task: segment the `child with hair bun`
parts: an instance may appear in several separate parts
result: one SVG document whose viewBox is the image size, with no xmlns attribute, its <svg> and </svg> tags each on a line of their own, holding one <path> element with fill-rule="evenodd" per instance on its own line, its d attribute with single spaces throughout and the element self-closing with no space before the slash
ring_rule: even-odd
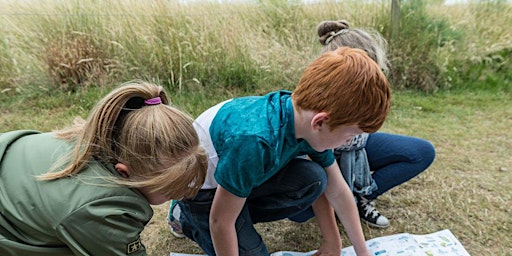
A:
<svg viewBox="0 0 512 256">
<path fill-rule="evenodd" d="M 356 136 L 350 143 L 338 146 L 335 150 L 336 157 L 344 176 L 356 197 L 360 219 L 371 227 L 385 228 L 390 225 L 389 220 L 376 209 L 374 200 L 391 189 L 402 184 L 418 175 L 428 168 L 435 159 L 435 147 L 428 141 L 420 138 L 382 132 L 366 133 Z M 386 55 L 387 43 L 381 34 L 371 29 L 350 28 L 348 22 L 344 20 L 337 21 L 323 21 L 317 27 L 319 42 L 323 45 L 322 52 L 333 51 L 341 47 L 350 47 L 364 50 L 378 65 L 386 75 L 389 69 Z M 356 154 L 358 159 L 364 159 L 364 163 L 350 164 Z"/>
</svg>

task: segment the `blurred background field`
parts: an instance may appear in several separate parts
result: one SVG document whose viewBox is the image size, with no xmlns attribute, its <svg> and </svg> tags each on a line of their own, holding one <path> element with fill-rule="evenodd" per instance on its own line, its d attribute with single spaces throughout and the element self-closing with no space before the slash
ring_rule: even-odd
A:
<svg viewBox="0 0 512 256">
<path fill-rule="evenodd" d="M 389 39 L 390 78 L 394 93 L 392 111 L 382 130 L 426 138 L 435 144 L 437 151 L 436 161 L 423 175 L 379 198 L 377 208 L 391 219 L 391 227 L 384 230 L 364 229 L 367 238 L 403 232 L 423 234 L 447 228 L 453 232 L 472 255 L 512 255 L 511 183 L 512 155 L 512 94 L 511 90 L 512 70 L 512 6 L 510 1 L 467 1 L 457 4 L 446 5 L 441 1 L 401 0 L 400 28 L 398 37 L 391 37 L 391 1 L 318 1 L 312 2 L 268 0 L 249 2 L 197 2 L 120 0 L 116 1 L 77 0 L 25 1 L 0 0 L 0 132 L 16 129 L 35 129 L 47 131 L 70 124 L 74 116 L 86 116 L 96 101 L 114 87 L 128 80 L 143 79 L 163 85 L 170 92 L 173 103 L 194 116 L 218 102 L 236 96 L 260 94 L 279 89 L 293 89 L 306 65 L 318 55 L 321 45 L 317 42 L 316 26 L 320 21 L 344 19 L 349 21 L 352 27 L 376 29 Z M 289 250 L 308 251 L 316 249 L 320 238 L 314 221 L 299 225 L 286 221 L 258 225 L 271 251 Z M 142 235 L 150 255 L 168 255 L 169 251 L 199 253 L 199 249 L 188 240 L 173 238 L 164 221 L 168 205 L 155 206 L 155 216 Z M 350 245 L 344 236 L 344 246 Z"/>
<path fill-rule="evenodd" d="M 509 85 L 500 85 L 497 81 L 510 80 L 508 59 L 511 53 L 512 33 L 510 26 L 512 19 L 511 4 L 506 1 L 469 1 L 465 4 L 444 5 L 442 1 L 406 0 L 401 3 L 400 26 L 396 38 L 391 38 L 391 1 L 325 1 L 306 4 L 297 0 L 263 0 L 256 2 L 219 3 L 202 1 L 195 1 L 188 4 L 165 0 L 137 1 L 96 1 L 92 0 L 76 1 L 54 0 L 50 1 L 28 0 L 22 1 L 2 0 L 0 15 L 0 78 L 0 90 L 5 94 L 16 92 L 28 94 L 39 89 L 57 89 L 72 92 L 91 86 L 105 87 L 124 81 L 141 78 L 165 85 L 172 91 L 218 88 L 251 91 L 265 91 L 270 87 L 293 88 L 303 69 L 319 52 L 321 45 L 317 42 L 316 25 L 322 20 L 348 19 L 352 27 L 374 28 L 388 38 L 391 69 L 390 79 L 396 89 L 415 89 L 432 92 L 443 89 L 483 87 L 487 89 L 495 88 L 511 90 Z"/>
</svg>

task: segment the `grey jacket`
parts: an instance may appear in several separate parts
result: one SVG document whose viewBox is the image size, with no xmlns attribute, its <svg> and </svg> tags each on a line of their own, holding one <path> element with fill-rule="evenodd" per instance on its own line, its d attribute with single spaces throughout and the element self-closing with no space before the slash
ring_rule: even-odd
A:
<svg viewBox="0 0 512 256">
<path fill-rule="evenodd" d="M 334 151 L 335 156 L 344 178 L 347 182 L 354 194 L 367 195 L 371 194 L 373 191 L 377 190 L 377 185 L 372 177 L 365 148 L 368 136 L 365 132 L 363 135 L 355 136 L 351 143 L 338 147 Z"/>
</svg>

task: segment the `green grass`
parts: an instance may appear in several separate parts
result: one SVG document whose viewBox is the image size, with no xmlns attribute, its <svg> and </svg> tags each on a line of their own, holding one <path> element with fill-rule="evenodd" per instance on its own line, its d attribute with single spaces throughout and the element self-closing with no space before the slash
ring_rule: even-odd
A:
<svg viewBox="0 0 512 256">
<path fill-rule="evenodd" d="M 436 160 L 428 170 L 417 178 L 387 193 L 377 200 L 378 209 L 391 220 L 391 227 L 383 230 L 364 228 L 366 239 L 403 232 L 423 234 L 449 228 L 472 255 L 512 255 L 510 250 L 512 222 L 510 218 L 512 211 L 508 204 L 512 199 L 512 192 L 509 188 L 512 181 L 512 142 L 509 137 L 512 124 L 512 94 L 465 90 L 461 91 L 444 91 L 433 94 L 401 91 L 394 93 L 392 111 L 382 131 L 411 135 L 428 139 L 435 145 L 437 152 Z M 76 114 L 85 117 L 96 100 L 106 93 L 107 89 L 88 89 L 75 94 L 43 93 L 21 99 L 0 95 L 0 132 L 15 129 L 37 129 L 47 131 L 70 123 Z M 306 251 L 317 249 L 319 241 L 319 233 L 314 221 L 299 225 L 288 220 L 257 225 L 271 251 L 289 250 Z M 169 232 L 165 222 L 168 204 L 153 207 L 156 214 L 143 233 L 143 239 L 151 255 L 166 255 L 171 251 L 193 253 L 200 253 L 198 246 L 186 239 L 176 239 Z M 195 116 L 208 107 L 220 101 L 244 93 L 212 91 L 198 91 L 191 93 L 171 93 L 171 100 L 182 109 Z M 344 246 L 350 245 L 344 235 Z"/>
<path fill-rule="evenodd" d="M 391 113 L 382 131 L 411 135 L 425 138 L 433 142 L 437 151 L 436 160 L 428 170 L 417 178 L 385 194 L 377 200 L 377 208 L 391 220 L 391 226 L 383 231 L 364 227 L 364 232 L 367 239 L 380 236 L 404 232 L 424 234 L 444 229 L 450 229 L 472 255 L 512 255 L 511 247 L 512 241 L 509 235 L 512 228 L 511 211 L 509 203 L 512 199 L 512 192 L 509 188 L 512 181 L 512 142 L 509 135 L 512 124 L 512 107 L 511 94 L 498 94 L 482 91 L 458 91 L 424 95 L 408 92 L 396 92 Z M 257 226 L 271 251 L 289 250 L 308 251 L 317 249 L 319 242 L 319 233 L 314 221 L 303 224 L 297 224 L 286 220 L 272 223 L 258 224 Z M 176 239 L 169 233 L 164 219 L 169 204 L 155 207 L 155 216 L 147 231 L 144 232 L 144 240 L 149 246 L 152 255 L 163 255 L 170 251 L 200 253 L 200 249 L 187 239 Z M 350 245 L 347 238 L 343 236 L 344 247 Z"/>
<path fill-rule="evenodd" d="M 75 116 L 86 117 L 93 105 L 115 85 L 134 79 L 143 79 L 165 85 L 174 104 L 195 117 L 210 106 L 231 97 L 263 93 L 278 89 L 292 89 L 304 68 L 318 53 L 320 47 L 315 34 L 315 26 L 322 20 L 348 19 L 354 27 L 375 27 L 387 37 L 389 16 L 389 6 L 386 0 L 376 4 L 359 1 L 327 2 L 305 6 L 292 2 L 262 1 L 260 5 L 181 5 L 171 1 L 40 1 L 22 2 L 0 1 L 0 132 L 17 129 L 33 129 L 48 131 L 70 124 Z M 400 42 L 391 46 L 390 59 L 397 72 L 393 79 L 394 89 L 392 111 L 382 130 L 425 138 L 433 142 L 437 151 L 436 161 L 424 174 L 379 198 L 376 207 L 392 221 L 391 227 L 384 230 L 364 229 L 367 239 L 403 232 L 423 234 L 447 228 L 453 232 L 472 255 L 512 255 L 510 232 L 512 228 L 511 211 L 512 142 L 510 135 L 512 123 L 512 52 L 510 23 L 512 19 L 512 6 L 501 1 L 488 1 L 447 7 L 424 1 L 422 7 L 412 6 L 403 9 L 405 27 Z M 303 224 L 282 221 L 257 225 L 271 251 L 291 250 L 306 251 L 317 249 L 320 234 L 313 221 Z M 173 238 L 164 221 L 168 205 L 154 206 L 156 214 L 142 235 L 151 255 L 168 255 L 169 251 L 196 253 L 201 252 L 190 240 Z M 343 235 L 344 246 L 351 245 Z"/>
</svg>

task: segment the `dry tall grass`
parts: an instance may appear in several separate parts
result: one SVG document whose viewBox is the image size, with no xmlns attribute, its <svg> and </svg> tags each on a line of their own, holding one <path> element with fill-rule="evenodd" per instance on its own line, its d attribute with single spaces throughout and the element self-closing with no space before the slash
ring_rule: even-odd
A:
<svg viewBox="0 0 512 256">
<path fill-rule="evenodd" d="M 0 82 L 0 90 L 31 90 L 33 85 L 72 88 L 91 85 L 107 86 L 120 80 L 124 81 L 139 78 L 160 82 L 174 89 L 205 87 L 239 88 L 251 90 L 280 83 L 282 87 L 290 87 L 298 78 L 305 65 L 318 55 L 320 45 L 315 34 L 315 27 L 322 20 L 346 19 L 355 27 L 373 27 L 387 35 L 389 31 L 389 1 L 326 1 L 308 5 L 281 1 L 263 1 L 259 4 L 235 4 L 201 3 L 181 4 L 176 1 L 153 0 L 149 1 L 58 1 L 23 1 L 1 0 L 0 5 Z M 485 59 L 489 52 L 511 47 L 512 32 L 507 29 L 511 20 L 512 7 L 508 5 L 470 5 L 441 7 L 437 4 L 427 4 L 424 8 L 406 10 L 399 49 L 392 47 L 391 60 L 395 66 L 393 80 L 396 87 L 422 88 L 428 90 L 450 85 L 449 79 L 444 83 L 433 75 L 441 74 L 459 64 L 472 59 Z"/>
</svg>

